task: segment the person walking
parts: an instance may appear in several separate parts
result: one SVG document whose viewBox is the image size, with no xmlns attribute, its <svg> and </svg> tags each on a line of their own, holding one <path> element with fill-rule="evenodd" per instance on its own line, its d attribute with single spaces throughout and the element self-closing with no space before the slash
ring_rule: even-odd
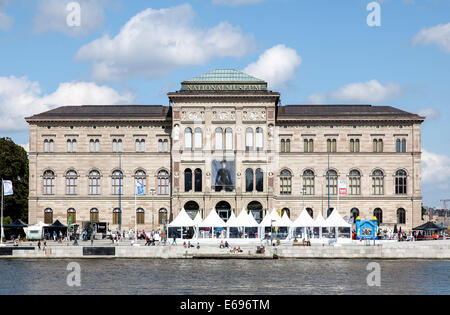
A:
<svg viewBox="0 0 450 315">
<path fill-rule="evenodd" d="M 174 236 L 173 239 L 172 245 L 177 245 L 176 240 L 176 236 Z"/>
</svg>

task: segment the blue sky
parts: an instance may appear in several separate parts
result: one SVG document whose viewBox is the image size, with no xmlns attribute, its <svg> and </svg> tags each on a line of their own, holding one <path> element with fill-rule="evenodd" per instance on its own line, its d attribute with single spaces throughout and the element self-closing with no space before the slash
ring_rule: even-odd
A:
<svg viewBox="0 0 450 315">
<path fill-rule="evenodd" d="M 344 1 L 254 0 L 222 0 L 164 1 L 80 0 L 80 27 L 68 27 L 66 19 L 71 12 L 66 10 L 67 0 L 0 0 L 0 136 L 9 136 L 17 143 L 26 145 L 28 141 L 27 127 L 22 118 L 64 104 L 168 104 L 166 92 L 178 89 L 181 81 L 215 68 L 233 68 L 243 70 L 268 81 L 272 89 L 281 92 L 283 104 L 329 103 L 362 103 L 390 105 L 412 112 L 427 115 L 428 119 L 423 125 L 423 182 L 424 204 L 439 207 L 439 199 L 450 198 L 450 112 L 448 108 L 450 100 L 450 0 L 380 0 L 381 26 L 370 27 L 367 23 L 369 1 L 355 0 Z"/>
</svg>

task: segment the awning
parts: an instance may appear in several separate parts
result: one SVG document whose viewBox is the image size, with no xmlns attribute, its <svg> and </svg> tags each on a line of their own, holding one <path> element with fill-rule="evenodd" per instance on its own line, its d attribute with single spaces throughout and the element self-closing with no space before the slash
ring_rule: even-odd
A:
<svg viewBox="0 0 450 315">
<path fill-rule="evenodd" d="M 351 225 L 342 218 L 339 213 L 338 210 L 335 209 L 325 221 L 325 225 L 322 226 L 329 227 L 351 227 Z"/>
<path fill-rule="evenodd" d="M 292 226 L 297 227 L 311 227 L 315 226 L 315 222 L 313 219 L 306 210 L 307 209 L 303 209 L 303 210 L 298 218 L 294 221 Z"/>
<path fill-rule="evenodd" d="M 436 231 L 445 230 L 445 228 L 443 227 L 441 227 L 430 221 L 426 223 L 415 228 L 413 228 L 413 230 L 428 231 Z"/>
<path fill-rule="evenodd" d="M 16 220 L 12 223 L 4 227 L 7 228 L 23 228 L 28 226 L 22 221 L 18 219 Z"/>
<path fill-rule="evenodd" d="M 182 209 L 178 215 L 168 226 L 171 227 L 192 227 L 196 224 L 194 222 L 187 213 L 183 207 Z"/>
<path fill-rule="evenodd" d="M 211 228 L 220 227 L 225 227 L 228 225 L 221 219 L 223 218 L 220 218 L 215 209 L 211 209 L 211 211 L 207 218 L 198 226 L 201 227 L 213 227 Z"/>
</svg>

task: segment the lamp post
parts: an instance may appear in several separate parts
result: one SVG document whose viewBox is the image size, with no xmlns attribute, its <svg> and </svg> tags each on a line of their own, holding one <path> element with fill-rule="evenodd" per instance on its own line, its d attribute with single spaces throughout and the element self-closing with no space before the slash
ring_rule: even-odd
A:
<svg viewBox="0 0 450 315">
<path fill-rule="evenodd" d="M 276 221 L 272 219 L 271 222 L 271 247 L 273 244 L 273 222 L 274 222 Z"/>
</svg>

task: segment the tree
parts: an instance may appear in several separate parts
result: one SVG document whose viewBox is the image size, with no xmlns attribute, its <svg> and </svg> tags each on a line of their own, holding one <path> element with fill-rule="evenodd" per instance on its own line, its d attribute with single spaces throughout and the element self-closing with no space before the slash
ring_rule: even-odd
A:
<svg viewBox="0 0 450 315">
<path fill-rule="evenodd" d="M 20 146 L 16 144 L 9 138 L 0 138 L 0 175 L 3 180 L 12 180 L 14 194 L 11 196 L 4 196 L 4 217 L 10 217 L 12 220 L 21 219 L 25 222 L 28 222 L 28 204 L 29 182 L 29 164 L 27 152 Z"/>
</svg>

